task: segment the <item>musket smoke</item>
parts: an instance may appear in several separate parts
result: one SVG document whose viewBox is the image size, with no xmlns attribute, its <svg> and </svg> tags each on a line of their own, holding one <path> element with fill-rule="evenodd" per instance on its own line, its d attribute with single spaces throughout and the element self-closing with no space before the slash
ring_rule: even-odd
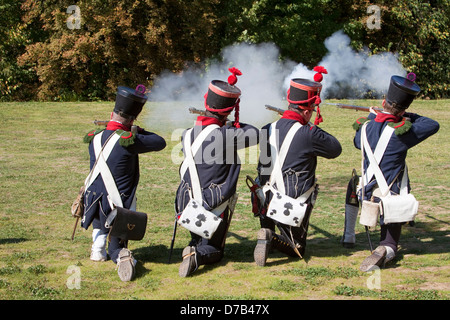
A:
<svg viewBox="0 0 450 320">
<path fill-rule="evenodd" d="M 155 79 L 154 85 L 151 89 L 150 100 L 159 103 L 153 103 L 151 112 L 156 115 L 158 113 L 172 120 L 173 129 L 183 127 L 191 126 L 195 118 L 187 112 L 189 107 L 203 108 L 204 101 L 203 97 L 211 80 L 217 79 L 225 81 L 229 75 L 228 68 L 233 66 L 238 68 L 242 71 L 243 75 L 239 77 L 236 85 L 241 89 L 242 93 L 240 105 L 240 120 L 260 127 L 274 119 L 274 114 L 263 107 L 267 103 L 282 108 L 288 108 L 285 99 L 290 79 L 295 78 L 302 78 L 313 79 L 314 71 L 308 69 L 305 65 L 288 60 L 282 60 L 277 46 L 270 43 L 254 44 L 240 43 L 224 48 L 221 53 L 220 59 L 205 63 L 206 67 L 200 68 L 195 66 L 187 68 L 180 73 L 164 72 Z M 323 99 L 340 98 L 352 99 L 367 98 L 381 98 L 387 91 L 391 75 L 395 74 L 405 76 L 406 72 L 395 54 L 385 52 L 371 56 L 367 51 L 355 51 L 350 46 L 350 38 L 340 30 L 325 40 L 325 46 L 329 51 L 318 65 L 324 66 L 329 71 L 322 82 L 324 88 L 321 95 Z M 158 117 L 150 116 L 151 127 L 157 126 Z"/>
<path fill-rule="evenodd" d="M 371 98 L 381 98 L 387 91 L 389 84 L 392 75 L 398 75 L 405 76 L 406 72 L 399 61 L 397 55 L 387 52 L 372 55 L 366 50 L 356 51 L 351 48 L 350 43 L 350 38 L 342 31 L 338 31 L 325 40 L 325 45 L 328 50 L 328 52 L 319 64 L 327 68 L 328 74 L 324 75 L 323 84 L 322 98 L 352 99 Z M 312 79 L 314 73 L 301 64 L 299 64 L 284 82 L 286 91 L 291 78 L 301 78 L 303 77 Z"/>
<path fill-rule="evenodd" d="M 190 67 L 179 73 L 164 72 L 154 80 L 154 85 L 151 89 L 150 101 L 172 102 L 172 105 L 165 104 L 166 106 L 162 112 L 167 115 L 178 124 L 184 119 L 191 119 L 189 126 L 195 118 L 188 114 L 188 106 L 202 109 L 204 105 L 204 96 L 211 81 L 216 79 L 226 81 L 229 75 L 228 68 L 235 67 L 241 70 L 243 75 L 239 77 L 236 86 L 240 88 L 242 92 L 240 103 L 240 120 L 261 126 L 273 119 L 273 113 L 264 109 L 264 105 L 268 103 L 278 105 L 285 95 L 282 89 L 284 79 L 296 64 L 291 61 L 281 61 L 279 49 L 273 44 L 268 43 L 256 44 L 240 43 L 227 47 L 222 50 L 220 59 L 212 61 L 206 64 L 206 68 Z M 233 119 L 233 112 L 229 117 Z"/>
</svg>

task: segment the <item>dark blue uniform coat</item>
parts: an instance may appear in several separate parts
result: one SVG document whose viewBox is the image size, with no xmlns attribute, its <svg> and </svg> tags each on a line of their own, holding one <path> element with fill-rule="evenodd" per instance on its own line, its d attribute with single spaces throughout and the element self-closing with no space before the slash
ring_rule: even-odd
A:
<svg viewBox="0 0 450 320">
<path fill-rule="evenodd" d="M 240 128 L 229 126 L 223 126 L 217 119 L 210 117 L 198 117 L 190 137 L 186 137 L 186 130 L 183 134 L 182 141 L 189 138 L 191 143 L 207 125 L 216 124 L 220 126 L 212 131 L 202 144 L 194 158 L 202 191 L 203 205 L 207 210 L 215 209 L 232 197 L 235 193 L 241 166 L 237 151 L 257 144 L 259 140 L 259 131 L 256 127 L 240 122 Z M 221 214 L 222 222 L 210 240 L 206 239 L 191 233 L 192 239 L 190 245 L 196 245 L 197 259 L 198 265 L 214 263 L 222 260 L 229 218 L 229 210 L 227 206 Z M 175 209 L 178 214 L 182 212 L 190 200 L 191 177 L 188 169 L 181 178 L 181 182 L 176 193 Z"/>
<path fill-rule="evenodd" d="M 118 140 L 106 162 L 116 183 L 118 190 L 121 196 L 124 208 L 130 208 L 135 195 L 137 186 L 139 181 L 139 161 L 138 154 L 153 151 L 158 151 L 164 149 L 166 145 L 165 140 L 161 137 L 154 133 L 140 129 L 135 136 L 134 143 L 126 147 L 121 146 Z M 100 173 L 85 193 L 85 213 L 81 224 L 83 228 L 87 229 L 96 217 L 100 220 L 102 233 L 109 231 L 105 226 L 106 219 L 111 210 L 107 197 L 107 192 L 101 175 Z M 90 164 L 91 169 L 95 162 L 95 155 L 92 141 L 89 146 Z M 104 130 L 102 137 L 102 146 L 111 134 L 117 134 L 112 130 Z"/>
<path fill-rule="evenodd" d="M 317 157 L 323 157 L 329 159 L 336 158 L 341 154 L 342 150 L 340 143 L 336 138 L 318 127 L 310 124 L 305 124 L 298 130 L 293 139 L 282 168 L 283 179 L 285 184 L 285 190 L 287 195 L 293 198 L 297 198 L 312 187 L 315 182 L 315 172 L 317 165 Z M 271 153 L 268 132 L 271 124 L 268 124 L 262 128 L 260 147 L 261 151 L 260 157 L 260 161 L 258 169 L 261 186 L 265 185 L 270 178 L 270 170 L 267 169 L 271 166 Z M 298 121 L 293 111 L 286 111 L 283 116 L 276 124 L 276 129 L 278 130 L 279 140 L 278 151 L 290 128 Z"/>
<path fill-rule="evenodd" d="M 412 124 L 409 130 L 402 134 L 398 134 L 393 133 L 391 138 L 388 144 L 384 155 L 379 165 L 388 185 L 390 185 L 398 174 L 398 178 L 391 188 L 391 192 L 399 193 L 401 180 L 403 176 L 403 172 L 405 167 L 405 162 L 408 150 L 426 139 L 437 132 L 439 128 L 438 122 L 426 117 L 410 113 L 404 115 L 410 119 Z M 385 113 L 379 113 L 376 115 L 372 113 L 367 117 L 370 121 L 367 125 L 366 130 L 367 138 L 373 152 L 384 129 L 388 123 L 396 123 L 399 127 L 397 130 L 403 126 L 402 119 Z M 366 200 L 371 198 L 374 186 L 376 185 L 375 175 L 370 182 L 365 187 L 365 191 L 364 196 Z M 361 149 L 361 130 L 359 129 L 356 133 L 354 140 L 354 144 L 356 148 Z M 364 164 L 364 170 L 367 169 L 369 162 L 365 155 Z M 410 189 L 408 178 L 408 192 Z"/>
<path fill-rule="evenodd" d="M 237 149 L 242 149 L 257 144 L 259 139 L 259 131 L 256 127 L 244 123 L 240 123 L 240 128 L 229 126 L 222 126 L 213 130 L 211 134 L 205 140 L 199 150 L 194 159 L 197 169 L 202 190 L 203 205 L 208 211 L 216 208 L 229 199 L 235 194 L 241 166 L 237 153 Z M 188 169 L 182 178 L 176 194 L 175 205 L 177 213 L 181 213 L 188 203 L 190 199 L 189 190 L 191 187 L 191 179 Z M 198 121 L 191 133 L 190 139 L 191 143 L 206 126 L 208 124 L 216 123 L 214 118 L 206 117 L 198 117 Z M 184 131 L 182 137 L 182 141 L 187 138 Z"/>
<path fill-rule="evenodd" d="M 317 165 L 317 157 L 323 157 L 329 159 L 338 157 L 342 151 L 341 145 L 336 138 L 318 127 L 306 122 L 300 114 L 290 110 L 284 112 L 282 119 L 277 120 L 276 127 L 278 131 L 277 151 L 284 141 L 288 132 L 297 121 L 304 124 L 295 134 L 281 169 L 285 188 L 286 195 L 296 199 L 315 185 L 315 173 Z M 308 205 L 302 222 L 299 227 L 293 227 L 279 223 L 278 227 L 284 235 L 275 237 L 280 239 L 282 244 L 278 241 L 271 242 L 275 248 L 291 256 L 298 256 L 285 242 L 286 240 L 285 234 L 291 234 L 295 243 L 298 247 L 298 252 L 303 256 L 305 251 L 307 232 L 309 223 L 309 219 L 313 208 L 312 200 L 316 193 L 315 191 L 306 202 Z M 260 154 L 260 159 L 258 168 L 260 184 L 263 186 L 269 181 L 271 170 L 271 149 L 269 141 L 269 129 L 272 124 L 268 124 L 261 129 Z M 266 215 L 260 215 L 261 228 L 268 228 L 275 231 L 275 225 L 273 219 L 266 219 Z M 266 209 L 272 198 L 272 192 L 266 192 Z"/>
</svg>

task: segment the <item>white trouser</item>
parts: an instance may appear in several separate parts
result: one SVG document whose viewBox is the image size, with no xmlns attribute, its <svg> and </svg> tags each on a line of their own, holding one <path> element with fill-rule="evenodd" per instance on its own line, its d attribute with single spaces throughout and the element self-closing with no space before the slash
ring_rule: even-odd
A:
<svg viewBox="0 0 450 320">
<path fill-rule="evenodd" d="M 93 229 L 92 236 L 93 243 L 92 246 L 92 252 L 97 252 L 104 253 L 105 256 L 106 254 L 106 246 L 107 238 L 108 234 L 100 234 L 101 229 Z"/>
<path fill-rule="evenodd" d="M 359 208 L 360 207 L 347 204 L 345 204 L 345 227 L 344 231 L 343 240 L 342 241 L 346 243 L 354 243 L 356 242 L 355 231 L 356 222 L 359 210 Z"/>
</svg>

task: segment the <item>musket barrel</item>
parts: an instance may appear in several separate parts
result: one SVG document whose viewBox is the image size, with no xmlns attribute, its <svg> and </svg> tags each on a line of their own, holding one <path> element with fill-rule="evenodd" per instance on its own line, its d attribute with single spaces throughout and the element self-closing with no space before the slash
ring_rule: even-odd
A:
<svg viewBox="0 0 450 320">
<path fill-rule="evenodd" d="M 198 114 L 203 116 L 205 115 L 205 111 L 197 109 L 193 107 L 189 107 L 189 112 L 194 114 Z"/>
<path fill-rule="evenodd" d="M 188 109 L 190 113 L 197 114 L 202 115 L 200 116 L 204 116 L 206 115 L 206 111 L 204 110 L 200 110 L 193 107 L 189 107 L 189 109 Z M 225 121 L 231 121 L 227 119 L 229 118 L 226 118 Z"/>
<path fill-rule="evenodd" d="M 101 126 L 107 126 L 109 122 L 110 121 L 102 120 L 95 120 L 92 122 L 96 125 Z"/>
<path fill-rule="evenodd" d="M 323 104 L 334 105 L 339 108 L 345 109 L 349 109 L 357 111 L 361 111 L 370 112 L 370 109 L 371 107 L 362 106 L 345 104 L 337 103 L 325 103 Z M 382 108 L 372 107 L 373 110 L 378 111 L 383 111 L 383 109 Z"/>
<path fill-rule="evenodd" d="M 266 109 L 276 112 L 280 115 L 284 115 L 282 114 L 287 110 L 282 109 L 269 105 L 266 104 L 265 107 Z"/>
</svg>

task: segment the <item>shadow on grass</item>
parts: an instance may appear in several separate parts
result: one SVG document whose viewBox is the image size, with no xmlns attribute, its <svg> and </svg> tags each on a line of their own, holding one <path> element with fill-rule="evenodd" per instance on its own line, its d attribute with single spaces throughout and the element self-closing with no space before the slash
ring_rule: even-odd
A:
<svg viewBox="0 0 450 320">
<path fill-rule="evenodd" d="M 0 245 L 5 244 L 12 244 L 24 242 L 29 240 L 25 238 L 3 238 L 5 239 L 0 239 Z"/>
<path fill-rule="evenodd" d="M 423 222 L 419 222 L 413 226 L 404 226 L 400 240 L 400 249 L 396 257 L 388 267 L 394 269 L 407 254 L 422 255 L 434 253 L 448 253 L 450 249 L 450 241 L 447 231 L 429 230 L 435 228 L 435 222 Z M 313 258 L 330 257 L 343 258 L 352 256 L 357 252 L 365 252 L 369 255 L 370 249 L 366 232 L 357 232 L 355 248 L 344 248 L 341 243 L 341 237 L 331 233 L 311 223 L 307 232 L 315 237 L 307 239 L 305 255 L 303 259 L 306 263 Z M 221 261 L 210 265 L 204 265 L 195 272 L 192 276 L 198 276 L 219 267 L 224 266 L 231 262 L 242 263 L 254 263 L 253 252 L 257 241 L 229 231 L 227 238 L 233 238 L 239 241 L 226 244 L 224 255 Z M 151 246 L 142 247 L 132 250 L 136 259 L 142 262 L 149 262 L 165 264 L 169 264 L 169 246 L 160 244 Z M 267 266 L 286 265 L 299 259 L 294 257 L 289 257 L 274 249 L 269 255 Z M 180 264 L 182 260 L 181 256 L 183 247 L 178 247 L 173 249 L 171 260 L 171 264 Z M 379 229 L 369 232 L 374 249 L 378 246 L 380 235 Z M 150 272 L 141 264 L 137 269 L 137 277 L 141 277 Z M 25 239 L 18 239 L 24 242 Z"/>
</svg>

